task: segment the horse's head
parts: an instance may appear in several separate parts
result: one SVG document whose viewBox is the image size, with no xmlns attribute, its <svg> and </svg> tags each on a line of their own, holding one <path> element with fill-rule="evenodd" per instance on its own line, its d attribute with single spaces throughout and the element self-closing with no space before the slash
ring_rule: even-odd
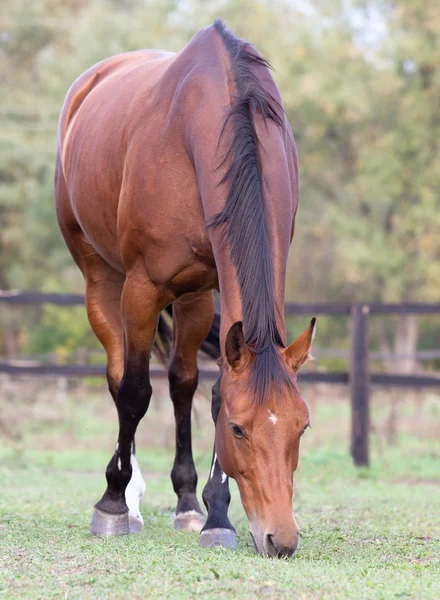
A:
<svg viewBox="0 0 440 600">
<path fill-rule="evenodd" d="M 254 356 L 246 345 L 241 322 L 234 324 L 229 331 L 226 340 L 226 349 L 221 382 L 221 407 L 216 426 L 216 452 L 223 471 L 237 481 L 243 506 L 248 517 L 251 536 L 257 551 L 270 556 L 290 556 L 295 552 L 299 541 L 299 529 L 292 513 L 293 475 L 298 463 L 300 439 L 309 424 L 309 412 L 296 384 L 296 374 L 303 363 L 310 357 L 309 352 L 313 337 L 315 324 L 314 318 L 309 328 L 288 347 L 281 351 L 281 359 L 291 378 L 291 385 L 285 385 L 277 393 L 273 385 L 271 394 L 261 402 L 256 403 L 250 382 L 250 370 Z"/>
</svg>

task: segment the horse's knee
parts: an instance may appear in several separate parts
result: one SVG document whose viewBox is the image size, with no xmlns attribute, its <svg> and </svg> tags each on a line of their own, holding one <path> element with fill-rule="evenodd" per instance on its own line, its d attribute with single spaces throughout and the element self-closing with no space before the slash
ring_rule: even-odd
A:
<svg viewBox="0 0 440 600">
<path fill-rule="evenodd" d="M 136 426 L 146 413 L 149 406 L 152 394 L 152 387 L 148 378 L 143 377 L 139 379 L 132 376 L 129 377 L 125 376 L 122 381 L 117 394 L 117 408 L 121 423 L 122 422 L 132 423 Z"/>
<path fill-rule="evenodd" d="M 169 370 L 168 377 L 169 378 L 170 394 L 173 402 L 178 401 L 179 398 L 192 398 L 198 386 L 198 371 L 197 367 L 193 370 L 184 370 L 177 365 L 172 363 Z"/>
</svg>

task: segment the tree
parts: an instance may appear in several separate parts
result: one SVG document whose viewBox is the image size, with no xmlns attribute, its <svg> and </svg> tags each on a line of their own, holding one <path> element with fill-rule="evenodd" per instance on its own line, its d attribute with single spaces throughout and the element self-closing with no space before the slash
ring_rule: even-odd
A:
<svg viewBox="0 0 440 600">
<path fill-rule="evenodd" d="M 300 157 L 301 199 L 288 274 L 287 299 L 299 301 L 364 301 L 437 300 L 440 271 L 438 232 L 440 223 L 440 165 L 439 62 L 440 8 L 435 0 L 324 2 L 315 1 L 298 5 L 287 1 L 226 0 L 222 2 L 139 0 L 37 0 L 31 3 L 18 0 L 0 25 L 0 152 L 0 287 L 81 291 L 83 283 L 56 227 L 52 187 L 57 119 L 66 90 L 74 79 L 89 66 L 111 54 L 148 46 L 179 50 L 197 30 L 220 15 L 242 37 L 250 40 L 276 67 L 275 75 L 296 139 Z M 339 324 L 320 327 L 321 341 L 341 335 Z"/>
</svg>

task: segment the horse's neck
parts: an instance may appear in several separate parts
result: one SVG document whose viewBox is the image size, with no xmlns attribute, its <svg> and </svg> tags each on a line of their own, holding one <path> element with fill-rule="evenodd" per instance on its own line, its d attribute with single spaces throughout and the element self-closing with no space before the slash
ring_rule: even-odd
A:
<svg viewBox="0 0 440 600">
<path fill-rule="evenodd" d="M 296 204 L 296 196 L 293 184 L 296 177 L 291 165 L 290 149 L 286 143 L 285 132 L 272 122 L 265 123 L 257 116 L 255 124 L 260 143 L 258 148 L 259 176 L 262 196 L 254 198 L 247 191 L 255 187 L 255 177 L 246 182 L 246 177 L 241 178 L 242 170 L 238 169 L 240 182 L 236 185 L 233 177 L 221 184 L 231 160 L 241 160 L 240 153 L 219 166 L 221 160 L 231 143 L 233 131 L 223 138 L 219 148 L 217 142 L 220 138 L 222 119 L 212 119 L 205 116 L 194 125 L 194 138 L 198 141 L 192 148 L 193 157 L 196 168 L 198 184 L 207 223 L 212 223 L 218 214 L 224 211 L 230 189 L 243 189 L 243 197 L 237 200 L 247 202 L 248 210 L 244 211 L 245 217 L 228 216 L 228 224 L 234 223 L 235 239 L 245 240 L 235 246 L 239 248 L 236 253 L 251 264 L 252 280 L 267 282 L 268 302 L 266 307 L 261 301 L 265 294 L 259 294 L 258 284 L 252 292 L 258 302 L 258 314 L 265 315 L 273 311 L 281 338 L 285 338 L 285 328 L 283 314 L 287 259 Z M 221 346 L 223 350 L 227 332 L 235 322 L 242 321 L 246 324 L 242 309 L 242 293 L 233 260 L 230 255 L 230 235 L 225 236 L 226 224 L 222 222 L 208 230 L 217 268 L 221 298 L 222 323 L 221 328 Z M 263 255 L 270 256 L 272 265 L 264 271 L 260 259 L 252 261 L 267 244 L 270 250 Z M 258 210 L 261 215 L 261 204 L 263 208 L 265 233 L 258 229 Z M 238 223 L 239 219 L 251 219 L 255 217 L 254 225 L 249 229 L 246 222 Z M 219 100 L 220 106 L 226 106 L 230 98 L 221 96 Z M 270 306 L 272 293 L 276 307 Z M 243 167 L 249 172 L 249 164 L 245 163 Z"/>
<path fill-rule="evenodd" d="M 242 307 L 241 291 L 237 278 L 235 269 L 229 253 L 229 246 L 218 243 L 215 252 L 216 263 L 218 274 L 220 295 L 221 323 L 220 338 L 222 353 L 223 352 L 226 336 L 231 326 L 238 321 L 244 321 Z M 276 308 L 276 318 L 278 329 L 285 342 L 284 302 L 285 296 L 285 265 L 277 265 L 274 260 L 274 275 L 276 280 L 274 282 L 274 288 Z"/>
</svg>

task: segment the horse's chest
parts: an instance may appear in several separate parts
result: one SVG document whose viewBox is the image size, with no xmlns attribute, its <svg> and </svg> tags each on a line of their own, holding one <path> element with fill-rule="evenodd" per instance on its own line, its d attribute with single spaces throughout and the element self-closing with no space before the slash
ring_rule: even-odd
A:
<svg viewBox="0 0 440 600">
<path fill-rule="evenodd" d="M 186 237 L 183 232 L 177 233 L 167 239 L 162 239 L 162 243 L 158 244 L 157 241 L 146 244 L 144 257 L 146 270 L 149 277 L 155 284 L 169 289 L 177 296 L 186 293 L 202 291 L 218 287 L 218 280 L 217 271 L 210 243 L 206 233 L 196 236 Z"/>
</svg>

